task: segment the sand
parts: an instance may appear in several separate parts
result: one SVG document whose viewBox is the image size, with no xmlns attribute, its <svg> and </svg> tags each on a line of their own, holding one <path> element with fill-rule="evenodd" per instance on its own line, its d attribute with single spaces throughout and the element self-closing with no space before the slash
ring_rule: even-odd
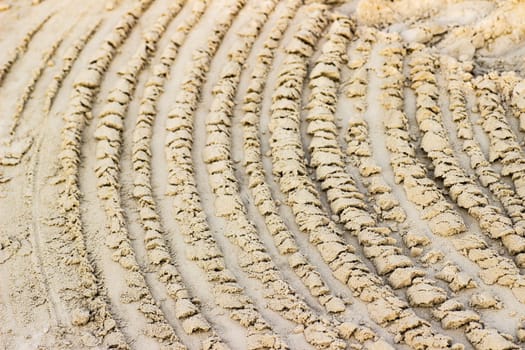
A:
<svg viewBox="0 0 525 350">
<path fill-rule="evenodd" d="M 330 1 L 270 0 L 96 0 L 83 3 L 60 0 L 0 0 L 0 259 L 0 349 L 521 349 L 525 340 L 525 91 L 524 74 L 525 3 L 517 0 Z"/>
</svg>

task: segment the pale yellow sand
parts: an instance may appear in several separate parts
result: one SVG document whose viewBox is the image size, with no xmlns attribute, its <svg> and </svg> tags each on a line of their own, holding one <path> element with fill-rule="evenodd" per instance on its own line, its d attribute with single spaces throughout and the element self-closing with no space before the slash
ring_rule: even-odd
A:
<svg viewBox="0 0 525 350">
<path fill-rule="evenodd" d="M 291 0 L 96 0 L 84 2 L 57 0 L 0 0 L 0 349 L 411 349 L 521 349 L 525 340 L 525 164 L 525 85 L 524 81 L 525 1 L 400 0 L 307 1 Z"/>
</svg>

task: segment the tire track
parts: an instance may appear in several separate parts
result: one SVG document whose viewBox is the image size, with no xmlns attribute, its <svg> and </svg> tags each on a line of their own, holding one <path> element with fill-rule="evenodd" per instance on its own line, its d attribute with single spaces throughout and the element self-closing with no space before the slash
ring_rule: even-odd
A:
<svg viewBox="0 0 525 350">
<path fill-rule="evenodd" d="M 236 88 L 239 83 L 241 72 L 252 45 L 260 29 L 275 5 L 271 0 L 269 3 L 262 3 L 260 9 L 252 10 L 253 18 L 249 20 L 252 27 L 244 29 L 235 47 L 228 54 L 229 60 L 219 76 L 219 82 L 213 89 L 214 96 L 209 113 L 206 119 L 206 142 L 203 155 L 208 170 L 210 186 L 214 194 L 215 214 L 219 217 L 223 217 L 231 228 L 227 230 L 226 236 L 241 249 L 240 263 L 250 277 L 261 280 L 265 285 L 265 298 L 268 302 L 268 307 L 278 312 L 281 316 L 304 326 L 305 339 L 316 348 L 337 347 L 346 348 L 345 344 L 332 329 L 321 321 L 304 302 L 297 297 L 296 293 L 282 278 L 260 239 L 256 228 L 247 216 L 246 208 L 242 202 L 235 178 L 231 149 L 230 131 Z M 287 309 L 282 307 L 288 305 Z"/>
<path fill-rule="evenodd" d="M 510 176 L 514 184 L 515 190 L 519 197 L 524 201 L 525 195 L 525 185 L 523 171 L 524 153 L 519 144 L 505 117 L 505 111 L 502 106 L 495 77 L 490 74 L 476 78 L 473 82 L 476 92 L 481 118 L 481 125 L 488 136 L 490 141 L 489 154 L 489 161 L 493 162 L 501 159 L 502 166 L 501 173 L 502 176 Z"/>
<path fill-rule="evenodd" d="M 49 62 L 65 38 L 62 37 L 55 42 L 47 52 L 45 52 L 42 58 L 42 62 L 38 67 L 34 69 L 30 80 L 24 89 L 22 94 L 18 99 L 16 105 L 16 109 L 12 117 L 12 121 L 11 126 L 7 128 L 7 138 L 2 143 L 0 151 L 0 165 L 6 165 L 13 166 L 19 164 L 23 156 L 31 146 L 33 144 L 33 140 L 31 136 L 17 137 L 15 136 L 27 103 L 31 97 L 34 91 L 36 85 L 40 79 Z M 5 135 L 0 135 L 0 139 Z"/>
<path fill-rule="evenodd" d="M 481 184 L 490 190 L 494 197 L 498 199 L 513 222 L 516 233 L 523 235 L 524 227 L 525 208 L 523 204 L 523 200 L 519 198 L 513 188 L 501 181 L 501 177 L 498 172 L 485 157 L 479 144 L 474 138 L 473 127 L 468 117 L 468 113 L 465 107 L 466 103 L 464 93 L 462 77 L 465 73 L 456 61 L 450 58 L 442 57 L 441 60 L 442 69 L 448 80 L 447 88 L 450 98 L 450 107 L 454 124 L 455 124 L 458 137 L 462 142 L 462 149 L 467 154 L 470 159 L 471 164 Z M 518 266 L 522 267 L 525 262 L 523 253 L 518 253 L 515 258 Z"/>
<path fill-rule="evenodd" d="M 143 331 L 146 335 L 155 339 L 163 346 L 181 349 L 185 348 L 153 297 L 145 280 L 141 269 L 137 262 L 130 240 L 120 196 L 119 174 L 120 170 L 119 161 L 121 150 L 122 136 L 124 119 L 137 82 L 137 76 L 148 63 L 158 41 L 171 21 L 182 8 L 184 2 L 180 1 L 169 6 L 157 20 L 150 29 L 145 32 L 142 40 L 126 67 L 119 71 L 114 86 L 110 91 L 99 115 L 97 126 L 94 132 L 94 137 L 96 141 L 96 151 L 95 172 L 97 179 L 97 194 L 105 210 L 108 230 L 105 240 L 106 246 L 112 250 L 112 260 L 117 261 L 124 270 L 128 291 L 121 295 L 121 300 L 134 305 L 148 320 L 147 328 Z"/>
<path fill-rule="evenodd" d="M 483 233 L 493 239 L 500 240 L 510 254 L 515 255 L 522 253 L 525 248 L 525 239 L 515 231 L 510 218 L 499 213 L 499 208 L 489 205 L 489 199 L 459 165 L 458 161 L 452 154 L 452 149 L 440 116 L 441 112 L 437 102 L 438 92 L 437 83 L 434 73 L 435 58 L 423 52 L 417 51 L 412 54 L 414 59 L 419 61 L 412 65 L 413 86 L 418 85 L 416 89 L 417 107 L 417 120 L 422 133 L 422 148 L 432 161 L 435 167 L 434 176 L 443 178 L 445 185 L 449 191 L 449 196 L 462 208 L 466 209 L 470 215 L 478 221 Z M 415 76 L 426 76 L 428 77 L 417 81 Z"/>
<path fill-rule="evenodd" d="M 405 302 L 397 297 L 390 289 L 384 287 L 382 281 L 367 268 L 355 253 L 354 249 L 343 240 L 335 225 L 323 210 L 317 197 L 315 188 L 310 178 L 306 177 L 306 167 L 302 160 L 304 156 L 299 136 L 299 121 L 300 93 L 306 73 L 305 60 L 313 51 L 315 37 L 300 29 L 295 37 L 295 41 L 288 46 L 284 66 L 290 65 L 296 69 L 282 69 L 279 76 L 280 86 L 273 95 L 272 113 L 270 125 L 273 166 L 273 173 L 278 179 L 282 192 L 286 194 L 298 224 L 310 236 L 310 240 L 319 250 L 323 258 L 329 265 L 337 278 L 349 286 L 356 296 L 368 304 L 368 311 L 373 320 L 396 335 L 396 341 L 403 342 L 414 348 L 434 347 L 439 348 L 450 348 L 451 339 L 435 332 L 427 322 L 415 315 Z M 318 172 L 318 179 L 323 180 L 326 175 Z M 337 186 L 344 186 L 344 178 L 342 180 Z"/>
<path fill-rule="evenodd" d="M 323 281 L 324 277 L 315 272 L 316 268 L 308 263 L 307 258 L 300 253 L 295 242 L 296 238 L 291 236 L 276 206 L 277 202 L 273 202 L 270 188 L 265 177 L 265 171 L 262 164 L 261 140 L 259 136 L 259 118 L 262 113 L 262 99 L 258 96 L 258 92 L 264 89 L 269 67 L 273 59 L 272 52 L 278 45 L 278 36 L 270 34 L 268 44 L 261 53 L 252 75 L 252 81 L 247 90 L 243 106 L 245 114 L 241 121 L 242 125 L 245 154 L 245 165 L 248 178 L 248 186 L 254 198 L 254 202 L 267 222 L 268 229 L 276 234 L 274 239 L 282 255 L 289 255 L 288 259 L 290 264 L 308 287 L 312 290 L 314 295 L 320 290 L 324 292 Z M 383 340 L 379 339 L 376 333 L 371 329 L 363 325 L 362 320 L 357 324 L 347 319 L 359 315 L 352 310 L 345 314 L 344 321 L 340 322 L 343 316 L 334 318 L 330 321 L 336 328 L 341 336 L 346 339 L 352 338 L 351 346 L 363 346 L 353 343 L 355 341 L 368 347 L 389 348 Z M 325 305 L 329 311 L 340 313 L 342 305 L 337 303 Z M 327 301 L 334 301 L 330 293 L 320 295 L 321 304 Z M 341 285 L 333 286 L 338 292 L 342 292 Z M 278 30 L 279 26 L 275 26 L 274 31 Z M 316 259 L 315 266 L 320 263 Z M 275 214 L 272 216 L 272 206 Z"/>
<path fill-rule="evenodd" d="M 59 73 L 54 76 L 52 81 L 45 92 L 46 98 L 44 103 L 43 112 L 47 115 L 49 114 L 58 92 L 65 78 L 68 76 L 72 69 L 75 62 L 86 45 L 100 27 L 102 20 L 97 20 L 95 24 L 91 25 L 80 38 L 76 40 L 74 44 L 68 48 L 62 58 L 62 67 Z"/>
<path fill-rule="evenodd" d="M 309 103 L 310 109 L 308 116 L 308 132 L 313 136 L 310 144 L 311 154 L 311 161 L 318 171 L 323 173 L 326 177 L 322 182 L 339 179 L 345 186 L 327 187 L 329 203 L 345 226 L 359 222 L 360 226 L 349 229 L 357 236 L 366 257 L 371 258 L 376 269 L 380 275 L 388 275 L 388 284 L 397 289 L 406 288 L 407 299 L 412 307 L 431 307 L 440 310 L 433 313 L 441 322 L 443 329 L 455 329 L 466 325 L 470 328 L 482 329 L 484 324 L 478 322 L 481 318 L 475 311 L 464 308 L 448 295 L 447 291 L 436 285 L 436 281 L 428 277 L 424 278 L 426 271 L 418 267 L 413 259 L 403 254 L 392 230 L 385 226 L 378 226 L 377 220 L 369 214 L 370 210 L 364 201 L 364 197 L 355 186 L 355 180 L 346 174 L 343 167 L 343 153 L 336 142 L 337 131 L 334 119 L 335 94 L 340 74 L 337 69 L 338 57 L 343 57 L 344 48 L 337 36 L 339 34 L 336 27 L 324 49 L 311 73 L 310 85 L 312 92 Z M 366 142 L 362 146 L 359 141 L 353 143 L 354 151 L 359 146 L 361 156 L 371 156 L 371 151 L 368 146 L 367 124 L 362 120 L 351 123 L 349 140 L 359 139 Z M 361 164 L 359 169 L 363 178 L 379 174 L 380 168 L 368 160 Z M 384 87 L 399 89 L 400 85 L 392 84 L 387 79 L 389 74 L 385 73 Z M 451 266 L 449 274 L 453 281 L 461 278 Z M 389 204 L 385 210 L 400 204 L 396 201 L 388 202 L 388 196 L 383 201 Z M 344 220 L 351 216 L 355 221 Z M 497 334 L 496 330 L 486 331 Z M 349 208 L 351 215 L 345 212 Z M 406 215 L 403 211 L 403 222 Z M 399 79 L 399 73 L 394 78 Z M 341 45 L 337 51 L 337 44 Z M 454 308 L 449 307 L 453 304 Z"/>
<path fill-rule="evenodd" d="M 199 305 L 194 301 L 172 259 L 173 254 L 170 250 L 164 237 L 165 233 L 161 225 L 151 187 L 151 148 L 152 128 L 156 112 L 156 105 L 163 88 L 163 83 L 169 72 L 170 67 L 176 59 L 178 51 L 185 41 L 188 34 L 204 13 L 208 6 L 208 1 L 204 0 L 195 3 L 192 8 L 191 15 L 175 29 L 175 33 L 161 55 L 160 63 L 153 67 L 154 75 L 148 80 L 133 133 L 132 158 L 133 165 L 134 185 L 133 194 L 140 209 L 141 224 L 146 233 L 144 239 L 150 263 L 156 271 L 158 279 L 165 285 L 168 294 L 175 302 L 175 313 L 186 333 L 190 334 L 198 332 L 206 334 L 205 347 L 218 346 L 220 341 L 214 331 L 210 331 L 210 324 L 202 314 Z"/>
<path fill-rule="evenodd" d="M 261 160 L 260 141 L 257 125 L 261 106 L 261 96 L 264 89 L 264 82 L 273 59 L 273 52 L 292 18 L 293 14 L 300 2 L 295 2 L 288 6 L 289 13 L 283 13 L 265 42 L 263 52 L 257 56 L 257 63 L 253 70 L 251 77 L 252 81 L 249 86 L 243 101 L 243 109 L 245 113 L 242 120 L 243 128 L 243 144 L 245 152 L 244 164 L 254 202 L 265 221 L 267 227 L 273 237 L 280 254 L 288 257 L 288 263 L 309 289 L 311 294 L 319 299 L 320 303 L 326 307 L 327 311 L 337 313 L 344 311 L 345 307 L 341 300 L 333 295 L 320 274 L 301 252 L 293 236 L 280 216 L 269 186 L 265 180 L 265 175 Z"/>
<path fill-rule="evenodd" d="M 34 27 L 27 32 L 21 41 L 12 52 L 9 53 L 6 62 L 4 62 L 0 68 L 0 85 L 1 87 L 5 78 L 10 71 L 12 67 L 22 55 L 24 55 L 28 49 L 30 43 L 33 38 L 45 25 L 53 16 L 51 13 L 42 20 Z"/>
<path fill-rule="evenodd" d="M 234 18 L 244 5 L 244 1 L 231 1 L 226 8 L 228 15 L 213 24 L 215 28 L 206 45 L 194 51 L 192 64 L 187 70 L 174 106 L 167 116 L 165 148 L 168 166 L 168 195 L 173 197 L 173 203 L 176 219 L 188 245 L 187 252 L 190 259 L 195 261 L 206 273 L 208 280 L 212 285 L 216 301 L 219 306 L 229 311 L 230 318 L 237 321 L 248 330 L 246 347 L 250 349 L 267 348 L 279 349 L 288 347 L 271 331 L 267 323 L 255 308 L 251 299 L 245 295 L 233 274 L 227 268 L 221 251 L 212 235 L 200 202 L 193 172 L 191 149 L 193 124 L 193 113 L 197 107 L 207 68 Z"/>
<path fill-rule="evenodd" d="M 140 16 L 151 4 L 152 0 L 140 2 L 133 8 L 125 13 L 120 21 L 108 35 L 97 53 L 86 68 L 77 76 L 69 102 L 68 110 L 64 116 L 65 124 L 62 128 L 62 141 L 59 156 L 60 171 L 62 175 L 56 180 L 61 187 L 61 197 L 58 201 L 61 205 L 62 217 L 57 225 L 65 228 L 63 237 L 67 238 L 65 247 L 70 246 L 71 252 L 64 252 L 71 257 L 65 261 L 78 268 L 77 274 L 82 279 L 80 283 L 81 288 L 92 293 L 86 294 L 88 299 L 98 295 L 101 290 L 92 271 L 96 271 L 88 259 L 82 225 L 80 207 L 80 201 L 81 197 L 78 179 L 82 133 L 87 121 L 91 120 L 91 109 L 97 89 L 117 49 L 124 41 L 136 24 Z M 97 336 L 105 339 L 109 347 L 128 348 L 123 336 L 107 307 L 106 302 L 99 297 L 95 305 L 86 305 L 73 311 L 73 324 L 81 326 L 90 325 L 97 330 Z M 81 299 L 77 302 L 81 305 L 86 303 Z"/>
</svg>

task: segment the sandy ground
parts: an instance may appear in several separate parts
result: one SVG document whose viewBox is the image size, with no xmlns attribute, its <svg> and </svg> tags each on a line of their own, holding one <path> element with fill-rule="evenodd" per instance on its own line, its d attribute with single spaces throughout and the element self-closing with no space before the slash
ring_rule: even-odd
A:
<svg viewBox="0 0 525 350">
<path fill-rule="evenodd" d="M 58 0 L 0 0 L 0 349 L 446 349 L 520 349 L 525 347 L 525 98 L 524 68 L 525 3 L 518 0 L 357 0 L 349 1 L 247 0 L 96 0 L 85 2 Z"/>
</svg>

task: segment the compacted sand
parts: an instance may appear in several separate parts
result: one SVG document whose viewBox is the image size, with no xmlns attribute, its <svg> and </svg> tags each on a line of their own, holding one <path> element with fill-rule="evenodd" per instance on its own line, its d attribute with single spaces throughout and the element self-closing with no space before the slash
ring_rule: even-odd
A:
<svg viewBox="0 0 525 350">
<path fill-rule="evenodd" d="M 0 349 L 481 349 L 525 349 L 525 83 L 525 2 L 518 0 L 355 0 L 351 1 L 249 0 L 0 0 Z"/>
</svg>

